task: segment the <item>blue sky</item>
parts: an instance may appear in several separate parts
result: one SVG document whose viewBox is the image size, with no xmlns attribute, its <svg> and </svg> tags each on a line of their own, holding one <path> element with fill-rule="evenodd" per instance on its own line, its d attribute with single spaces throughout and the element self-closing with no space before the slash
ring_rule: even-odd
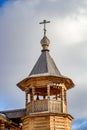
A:
<svg viewBox="0 0 87 130">
<path fill-rule="evenodd" d="M 0 0 L 0 7 L 2 7 L 5 2 L 9 0 Z"/>
<path fill-rule="evenodd" d="M 28 76 L 31 70 L 38 58 L 41 53 L 41 49 L 40 41 L 43 35 L 43 27 L 38 23 L 45 19 L 52 21 L 47 27 L 47 35 L 50 40 L 50 53 L 59 69 L 62 74 L 71 78 L 75 84 L 75 88 L 69 90 L 67 94 L 68 106 L 68 110 L 71 115 L 75 118 L 72 124 L 72 130 L 87 130 L 87 100 L 86 102 L 87 96 L 87 0 L 82 1 L 82 0 L 44 0 L 33 0 L 35 1 L 29 0 L 10 0 L 6 1 L 0 1 L 0 60 L 1 58 L 0 67 L 0 110 L 15 109 L 21 108 L 25 107 L 25 97 L 24 92 L 19 89 L 16 84 L 23 79 Z"/>
</svg>

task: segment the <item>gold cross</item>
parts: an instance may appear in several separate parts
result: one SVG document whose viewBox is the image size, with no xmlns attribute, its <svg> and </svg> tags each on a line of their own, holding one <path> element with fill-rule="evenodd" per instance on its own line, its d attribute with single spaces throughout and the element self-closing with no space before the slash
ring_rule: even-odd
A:
<svg viewBox="0 0 87 130">
<path fill-rule="evenodd" d="M 51 22 L 49 21 L 43 20 L 43 22 L 38 23 L 40 24 L 44 24 L 44 36 L 46 36 L 46 24 Z"/>
</svg>

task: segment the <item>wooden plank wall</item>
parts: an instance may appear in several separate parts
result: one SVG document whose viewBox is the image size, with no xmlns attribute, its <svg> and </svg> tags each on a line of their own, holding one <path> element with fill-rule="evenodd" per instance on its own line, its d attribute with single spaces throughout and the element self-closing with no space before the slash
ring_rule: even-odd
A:
<svg viewBox="0 0 87 130">
<path fill-rule="evenodd" d="M 28 118 L 24 118 L 23 121 L 23 123 L 22 130 L 29 130 L 30 118 L 26 117 Z"/>
<path fill-rule="evenodd" d="M 48 115 L 46 116 L 28 117 L 23 120 L 23 126 L 22 130 L 71 130 L 71 121 L 68 117 L 58 116 L 53 115 L 53 116 Z"/>
<path fill-rule="evenodd" d="M 50 130 L 71 130 L 71 119 L 70 121 L 67 117 L 57 116 L 50 116 Z"/>
<path fill-rule="evenodd" d="M 50 130 L 50 117 L 48 116 L 44 117 L 33 117 L 24 119 L 22 130 Z"/>
</svg>

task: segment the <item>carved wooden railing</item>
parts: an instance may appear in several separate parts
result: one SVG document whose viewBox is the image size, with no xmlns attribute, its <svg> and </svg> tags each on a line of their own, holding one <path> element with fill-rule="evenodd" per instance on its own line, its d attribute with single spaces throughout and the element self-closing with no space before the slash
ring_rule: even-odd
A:
<svg viewBox="0 0 87 130">
<path fill-rule="evenodd" d="M 49 111 L 52 112 L 60 113 L 61 111 L 61 102 L 56 100 L 50 100 L 49 103 Z"/>
<path fill-rule="evenodd" d="M 36 100 L 29 103 L 28 102 L 26 106 L 27 108 L 27 113 L 41 112 L 43 112 L 47 111 L 52 112 L 61 113 L 62 111 L 61 106 L 62 108 L 61 104 L 61 101 L 53 100 L 48 100 L 44 99 L 46 100 Z M 66 111 L 66 105 L 65 107 L 64 114 Z"/>
<path fill-rule="evenodd" d="M 27 104 L 27 111 L 28 113 L 37 112 L 48 111 L 48 100 L 37 100 L 33 101 Z"/>
</svg>

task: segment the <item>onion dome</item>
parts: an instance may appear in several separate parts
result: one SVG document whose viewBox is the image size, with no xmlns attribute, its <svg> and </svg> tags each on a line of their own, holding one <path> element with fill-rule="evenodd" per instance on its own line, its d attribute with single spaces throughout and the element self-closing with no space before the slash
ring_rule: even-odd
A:
<svg viewBox="0 0 87 130">
<path fill-rule="evenodd" d="M 48 36 L 44 36 L 42 40 L 41 39 L 41 44 L 43 48 L 42 52 L 43 51 L 49 51 L 48 46 L 49 48 L 50 40 L 46 37 Z"/>
</svg>

